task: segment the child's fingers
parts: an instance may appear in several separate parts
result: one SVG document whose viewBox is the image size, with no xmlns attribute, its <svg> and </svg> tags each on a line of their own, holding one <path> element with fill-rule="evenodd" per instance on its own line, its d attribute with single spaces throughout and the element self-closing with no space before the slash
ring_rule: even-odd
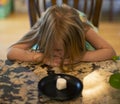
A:
<svg viewBox="0 0 120 104">
<path fill-rule="evenodd" d="M 36 53 L 33 57 L 33 61 L 38 62 L 42 62 L 44 55 L 41 53 Z"/>
</svg>

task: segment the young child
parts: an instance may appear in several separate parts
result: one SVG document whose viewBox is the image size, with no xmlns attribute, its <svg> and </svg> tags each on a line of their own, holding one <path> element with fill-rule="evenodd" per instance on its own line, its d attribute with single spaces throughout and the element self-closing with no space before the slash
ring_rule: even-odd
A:
<svg viewBox="0 0 120 104">
<path fill-rule="evenodd" d="M 55 5 L 48 8 L 44 14 L 39 20 L 24 37 L 10 47 L 7 54 L 7 58 L 10 60 L 17 60 L 31 62 L 41 62 L 52 66 L 69 65 L 77 63 L 84 61 L 86 62 L 101 61 L 105 60 L 112 59 L 112 57 L 116 55 L 116 54 L 113 48 L 103 39 L 98 35 L 90 25 L 86 23 L 81 21 L 79 14 L 75 9 L 66 5 L 63 5 L 59 6 Z M 88 50 L 86 46 L 86 42 L 89 42 L 94 48 L 94 50 Z M 29 50 L 35 46 L 37 46 L 35 52 Z"/>
</svg>

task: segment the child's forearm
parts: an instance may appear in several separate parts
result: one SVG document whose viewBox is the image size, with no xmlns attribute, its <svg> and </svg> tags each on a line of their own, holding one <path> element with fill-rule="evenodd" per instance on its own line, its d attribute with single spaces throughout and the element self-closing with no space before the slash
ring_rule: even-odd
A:
<svg viewBox="0 0 120 104">
<path fill-rule="evenodd" d="M 8 59 L 10 60 L 14 60 L 25 61 L 29 62 L 42 61 L 43 55 L 42 53 L 32 52 L 30 51 L 17 48 L 11 48 L 13 49 L 9 49 L 7 56 Z"/>
<path fill-rule="evenodd" d="M 93 51 L 88 51 L 83 54 L 82 56 L 75 59 L 73 59 L 75 60 L 71 63 L 74 64 L 82 62 L 91 62 L 102 61 L 112 59 L 112 57 L 116 55 L 115 51 L 111 49 L 101 49 Z M 69 59 L 65 59 L 64 62 L 64 64 L 71 64 Z"/>
<path fill-rule="evenodd" d="M 116 55 L 115 51 L 110 49 L 101 49 L 93 51 L 88 51 L 83 55 L 84 56 L 80 58 L 80 61 L 86 61 L 90 62 L 91 60 L 91 62 L 98 61 L 102 61 L 112 59 L 112 57 Z"/>
</svg>

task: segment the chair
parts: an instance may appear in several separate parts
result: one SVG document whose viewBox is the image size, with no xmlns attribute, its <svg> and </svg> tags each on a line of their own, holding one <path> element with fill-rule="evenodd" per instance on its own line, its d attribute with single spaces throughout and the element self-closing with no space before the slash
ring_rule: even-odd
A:
<svg viewBox="0 0 120 104">
<path fill-rule="evenodd" d="M 94 26 L 98 28 L 99 27 L 99 23 L 100 15 L 102 4 L 102 0 L 27 0 L 28 5 L 28 9 L 30 24 L 31 28 L 34 25 L 38 18 L 40 18 L 42 12 L 44 12 L 48 7 L 56 4 L 61 5 L 59 4 L 63 3 L 67 4 L 86 14 L 87 18 Z"/>
</svg>

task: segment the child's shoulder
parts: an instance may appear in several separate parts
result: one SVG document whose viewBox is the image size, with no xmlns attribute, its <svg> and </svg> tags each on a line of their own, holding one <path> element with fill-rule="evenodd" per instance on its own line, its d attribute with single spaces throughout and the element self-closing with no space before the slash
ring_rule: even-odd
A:
<svg viewBox="0 0 120 104">
<path fill-rule="evenodd" d="M 78 10 L 76 10 L 79 14 L 80 20 L 82 21 L 84 28 L 85 32 L 86 32 L 91 28 L 93 28 L 96 32 L 97 30 L 97 29 L 88 19 L 86 14 Z"/>
</svg>

